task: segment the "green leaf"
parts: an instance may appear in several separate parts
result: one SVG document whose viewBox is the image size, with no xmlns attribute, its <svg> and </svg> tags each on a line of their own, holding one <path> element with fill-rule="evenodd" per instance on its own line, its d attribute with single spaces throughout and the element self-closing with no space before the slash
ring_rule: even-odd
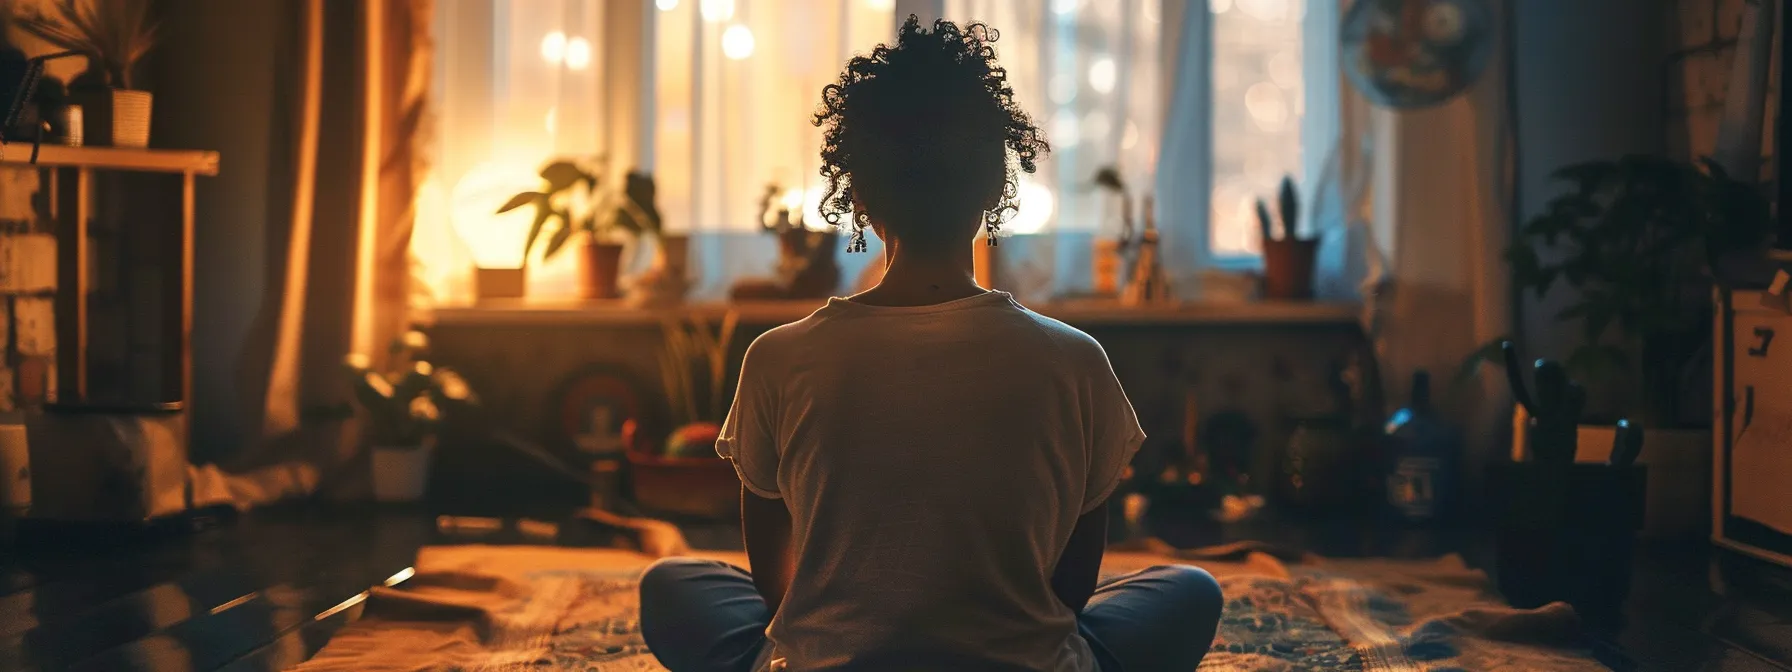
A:
<svg viewBox="0 0 1792 672">
<path fill-rule="evenodd" d="M 1463 359 L 1454 378 L 1454 384 L 1463 384 L 1477 377 L 1482 365 L 1491 363 L 1497 365 L 1503 365 L 1503 352 L 1502 345 L 1511 338 L 1501 336 L 1481 346 Z"/>
<path fill-rule="evenodd" d="M 550 258 L 556 254 L 568 241 L 574 230 L 570 227 L 563 226 L 556 230 L 555 234 L 551 236 L 544 251 L 544 259 Z"/>
<path fill-rule="evenodd" d="M 495 212 L 498 214 L 502 214 L 532 203 L 544 202 L 549 194 L 538 192 L 529 191 L 520 193 L 514 196 L 504 205 Z"/>
<path fill-rule="evenodd" d="M 1601 185 L 1619 172 L 1618 164 L 1611 161 L 1595 161 L 1564 166 L 1550 175 L 1555 179 L 1575 183 L 1578 193 L 1587 194 L 1595 192 Z"/>
<path fill-rule="evenodd" d="M 557 193 L 573 186 L 584 180 L 592 178 L 574 162 L 561 160 L 549 164 L 540 171 L 540 176 L 548 185 L 547 192 L 552 193 Z"/>
<path fill-rule="evenodd" d="M 528 253 L 534 246 L 546 223 L 555 213 L 548 208 L 542 207 L 538 211 L 526 237 L 523 251 L 526 264 Z"/>
</svg>

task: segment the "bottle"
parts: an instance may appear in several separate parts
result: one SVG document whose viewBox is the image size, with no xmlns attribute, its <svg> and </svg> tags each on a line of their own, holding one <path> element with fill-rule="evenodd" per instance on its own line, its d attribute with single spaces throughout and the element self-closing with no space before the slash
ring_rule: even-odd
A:
<svg viewBox="0 0 1792 672">
<path fill-rule="evenodd" d="M 1407 406 L 1394 412 L 1387 421 L 1383 435 L 1390 466 L 1387 478 L 1387 500 L 1394 517 L 1413 522 L 1431 521 L 1444 516 L 1453 496 L 1456 465 L 1460 443 L 1460 433 L 1438 416 L 1431 403 L 1428 371 L 1418 370 L 1413 374 L 1410 400 Z"/>
</svg>

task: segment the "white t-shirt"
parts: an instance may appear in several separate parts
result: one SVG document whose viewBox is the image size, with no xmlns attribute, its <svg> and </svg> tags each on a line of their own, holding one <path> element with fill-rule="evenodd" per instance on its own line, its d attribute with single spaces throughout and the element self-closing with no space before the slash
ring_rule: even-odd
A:
<svg viewBox="0 0 1792 672">
<path fill-rule="evenodd" d="M 774 329 L 753 342 L 744 359 L 737 396 L 717 442 L 718 454 L 732 460 L 746 489 L 765 498 L 783 498 L 791 514 L 796 564 L 789 592 L 766 634 L 793 671 L 859 668 L 1096 671 L 1090 650 L 1075 629 L 1074 614 L 1055 596 L 1049 580 L 1079 517 L 1110 496 L 1145 436 L 1102 348 L 1083 332 L 1023 308 L 1007 293 L 994 291 L 964 299 L 921 307 L 878 307 L 836 298 L 804 320 Z"/>
</svg>

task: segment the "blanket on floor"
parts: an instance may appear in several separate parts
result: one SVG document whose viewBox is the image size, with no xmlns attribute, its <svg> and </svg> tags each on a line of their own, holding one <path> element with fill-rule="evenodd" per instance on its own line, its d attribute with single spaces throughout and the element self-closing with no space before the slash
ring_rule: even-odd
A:
<svg viewBox="0 0 1792 672">
<path fill-rule="evenodd" d="M 1538 672 L 1606 670 L 1577 645 L 1580 625 L 1572 609 L 1560 603 L 1529 611 L 1506 607 L 1490 592 L 1488 578 L 1453 555 L 1426 561 L 1324 559 L 1280 552 L 1251 543 L 1196 551 L 1146 547 L 1109 553 L 1103 572 L 1118 573 L 1170 561 L 1202 565 L 1219 579 L 1228 597 L 1216 639 L 1201 671 L 1363 671 L 1528 670 Z M 531 547 L 456 546 L 424 548 L 412 578 L 394 588 L 373 588 L 360 619 L 340 632 L 300 671 L 513 670 L 604 672 L 662 670 L 639 638 L 635 579 L 652 558 L 631 551 Z M 704 556 L 746 565 L 743 554 L 699 553 Z"/>
</svg>

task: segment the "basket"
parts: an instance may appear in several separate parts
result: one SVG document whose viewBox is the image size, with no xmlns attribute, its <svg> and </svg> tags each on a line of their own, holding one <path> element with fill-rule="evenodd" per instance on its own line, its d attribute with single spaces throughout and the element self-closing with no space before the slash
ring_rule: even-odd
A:
<svg viewBox="0 0 1792 672">
<path fill-rule="evenodd" d="M 646 512 L 706 519 L 733 519 L 739 516 L 740 482 L 730 462 L 720 457 L 667 457 L 632 450 L 628 454 L 630 491 L 633 501 Z"/>
</svg>

